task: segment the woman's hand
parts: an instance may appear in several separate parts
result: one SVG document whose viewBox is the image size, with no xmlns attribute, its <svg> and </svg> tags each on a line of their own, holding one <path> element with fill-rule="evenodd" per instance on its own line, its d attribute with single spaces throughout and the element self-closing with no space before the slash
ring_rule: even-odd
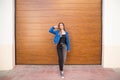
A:
<svg viewBox="0 0 120 80">
<path fill-rule="evenodd" d="M 69 52 L 70 52 L 70 50 L 66 51 Z"/>
<path fill-rule="evenodd" d="M 57 44 L 55 44 L 55 47 L 57 47 Z"/>
<path fill-rule="evenodd" d="M 58 26 L 56 25 L 53 27 L 56 29 L 58 29 Z"/>
</svg>

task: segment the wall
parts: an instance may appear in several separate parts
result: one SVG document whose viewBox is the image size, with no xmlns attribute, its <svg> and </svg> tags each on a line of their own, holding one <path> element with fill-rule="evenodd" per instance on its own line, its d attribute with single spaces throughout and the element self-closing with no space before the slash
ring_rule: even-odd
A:
<svg viewBox="0 0 120 80">
<path fill-rule="evenodd" d="M 12 69 L 15 64 L 15 47 L 14 43 L 15 45 L 14 34 L 15 34 L 14 29 L 14 0 L 0 0 L 0 70 L 7 70 Z"/>
<path fill-rule="evenodd" d="M 120 40 L 119 36 L 120 32 L 120 15 L 119 17 L 120 12 L 118 12 L 120 7 L 120 1 L 118 0 L 103 0 L 103 28 L 102 26 L 103 31 L 102 36 L 103 34 L 103 44 L 102 63 L 103 67 L 110 68 L 120 68 Z M 0 70 L 8 70 L 13 68 L 15 60 L 15 55 L 14 48 L 15 50 L 14 41 L 14 32 L 15 34 L 14 27 L 14 1 L 12 0 L 0 0 Z"/>
<path fill-rule="evenodd" d="M 102 39 L 103 43 L 103 51 L 102 56 L 103 54 L 102 60 L 103 62 L 102 63 L 103 67 L 116 68 L 120 68 L 120 35 L 119 37 L 120 31 L 120 4 L 119 6 L 120 2 L 119 0 L 103 0 L 103 34 L 102 32 L 103 36 L 103 41 Z"/>
</svg>

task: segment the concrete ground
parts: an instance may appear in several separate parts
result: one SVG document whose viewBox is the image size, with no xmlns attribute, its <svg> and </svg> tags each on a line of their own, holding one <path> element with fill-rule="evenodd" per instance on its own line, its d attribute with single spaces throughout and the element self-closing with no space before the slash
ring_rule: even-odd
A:
<svg viewBox="0 0 120 80">
<path fill-rule="evenodd" d="M 57 65 L 16 65 L 12 70 L 6 71 L 0 71 L 0 80 L 62 80 L 61 76 L 60 78 L 59 70 L 59 66 Z M 118 69 L 104 68 L 100 65 L 65 65 L 64 68 L 64 76 L 65 76 L 64 80 L 120 80 L 120 75 Z"/>
<path fill-rule="evenodd" d="M 120 74 L 120 68 L 114 68 L 114 72 L 115 71 Z"/>
</svg>

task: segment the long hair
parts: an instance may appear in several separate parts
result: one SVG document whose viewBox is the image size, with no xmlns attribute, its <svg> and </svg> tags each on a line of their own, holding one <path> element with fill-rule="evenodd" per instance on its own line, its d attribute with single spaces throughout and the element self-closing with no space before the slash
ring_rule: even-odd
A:
<svg viewBox="0 0 120 80">
<path fill-rule="evenodd" d="M 66 31 L 65 26 L 66 25 L 62 22 L 59 22 L 58 25 L 58 30 L 61 31 L 60 26 L 60 24 L 63 24 L 63 28 L 65 32 Z"/>
</svg>

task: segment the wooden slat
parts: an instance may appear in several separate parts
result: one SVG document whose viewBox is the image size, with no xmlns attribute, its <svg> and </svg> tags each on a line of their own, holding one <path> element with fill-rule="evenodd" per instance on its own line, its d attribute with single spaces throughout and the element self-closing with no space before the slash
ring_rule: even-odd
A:
<svg viewBox="0 0 120 80">
<path fill-rule="evenodd" d="M 49 18 L 48 20 L 48 17 L 41 17 L 37 18 L 18 18 L 16 22 L 19 23 L 37 23 L 35 24 L 39 23 L 43 24 L 48 23 L 48 24 L 53 23 L 61 20 L 62 21 L 66 23 L 66 24 L 71 23 L 75 24 L 80 23 L 85 23 L 83 24 L 88 23 L 95 23 L 93 24 L 100 23 L 101 22 L 100 17 L 92 18 L 93 17 L 88 18 L 90 17 L 86 18 L 82 18 L 78 17 L 77 19 L 77 17 L 69 18 L 62 18 L 59 20 L 59 18 Z"/>
<path fill-rule="evenodd" d="M 101 15 L 99 10 L 94 11 L 88 10 L 85 11 L 77 10 L 72 11 L 74 10 L 41 10 L 39 11 L 16 11 L 16 16 L 23 17 L 29 17 L 27 18 L 32 17 L 62 17 L 63 16 L 68 17 L 72 17 L 70 16 L 75 17 L 76 15 L 80 17 L 85 17 L 86 16 L 87 17 L 94 16 L 92 17 L 96 16 L 94 17 L 99 16 Z"/>
<path fill-rule="evenodd" d="M 61 4 L 66 3 L 71 3 L 72 4 L 79 3 L 83 4 L 86 3 L 90 4 L 91 3 L 101 3 L 101 0 L 17 0 L 16 4 L 17 3 L 27 3 L 25 2 L 30 3 L 32 2 L 32 5 L 39 3 L 40 4 L 48 4 L 46 5 L 53 3 L 54 4 L 59 3 L 63 3 Z"/>
<path fill-rule="evenodd" d="M 88 10 L 95 11 L 100 9 L 101 5 L 97 3 L 93 4 L 77 4 L 79 3 L 73 4 L 67 4 L 69 3 L 65 4 L 50 4 L 46 6 L 45 5 L 45 4 L 38 5 L 40 4 L 38 3 L 37 3 L 33 5 L 32 4 L 34 3 L 28 3 L 30 4 L 24 3 L 17 3 L 19 4 L 15 7 L 17 7 L 17 11 L 38 11 L 45 10 L 43 11 L 48 10 L 78 10 L 83 11 Z"/>
</svg>

